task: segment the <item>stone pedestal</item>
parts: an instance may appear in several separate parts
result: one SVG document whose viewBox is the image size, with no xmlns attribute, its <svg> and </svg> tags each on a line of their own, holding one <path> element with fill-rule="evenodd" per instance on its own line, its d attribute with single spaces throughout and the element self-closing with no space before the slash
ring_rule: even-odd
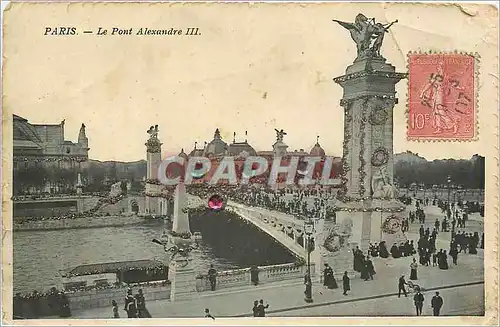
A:
<svg viewBox="0 0 500 327">
<path fill-rule="evenodd" d="M 407 239 L 401 231 L 401 221 L 404 217 L 405 208 L 403 204 L 395 200 L 388 200 L 374 199 L 357 202 L 338 203 L 337 208 L 337 217 L 338 221 L 345 224 L 346 222 L 352 225 L 352 234 L 349 240 L 348 246 L 352 249 L 358 247 L 363 250 L 367 250 L 370 244 L 385 241 L 388 247 L 395 243 L 399 244 Z"/>
<path fill-rule="evenodd" d="M 170 300 L 173 302 L 177 300 L 185 299 L 191 297 L 196 291 L 196 273 L 192 263 L 191 259 L 183 257 L 177 257 L 169 263 L 169 279 L 171 282 L 171 291 Z"/>
<path fill-rule="evenodd" d="M 276 156 L 277 157 L 286 155 L 288 146 L 282 141 L 277 141 L 274 145 L 273 143 L 273 148 L 274 156 Z"/>
<path fill-rule="evenodd" d="M 335 276 L 337 279 L 341 277 L 345 271 L 348 271 L 349 275 L 353 276 L 353 255 L 347 239 L 344 244 L 336 235 L 343 233 L 343 229 L 332 220 L 320 220 L 316 227 L 317 233 L 316 240 L 317 238 L 316 249 L 313 253 L 314 261 L 318 270 L 318 274 L 314 279 L 319 280 L 322 276 L 322 272 L 324 268 L 324 264 L 327 263 L 334 271 Z M 333 252 L 325 246 L 325 242 L 335 243 L 338 242 L 338 249 Z M 333 239 L 328 239 L 333 237 Z"/>
</svg>

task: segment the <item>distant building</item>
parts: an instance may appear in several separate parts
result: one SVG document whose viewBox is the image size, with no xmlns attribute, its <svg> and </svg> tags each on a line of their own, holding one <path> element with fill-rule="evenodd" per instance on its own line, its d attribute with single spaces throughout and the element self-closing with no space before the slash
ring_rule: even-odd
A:
<svg viewBox="0 0 500 327">
<path fill-rule="evenodd" d="M 65 139 L 64 130 L 65 120 L 58 124 L 32 124 L 26 119 L 17 115 L 13 115 L 13 146 L 14 194 L 51 193 L 64 193 L 76 191 L 77 173 L 83 169 L 87 168 L 89 147 L 84 124 L 81 125 L 77 143 Z"/>
<path fill-rule="evenodd" d="M 203 148 L 198 148 L 196 142 L 193 150 L 187 156 L 182 149 L 179 156 L 185 157 L 206 157 L 211 159 L 211 170 L 202 178 L 194 181 L 194 183 L 201 183 L 209 181 L 215 172 L 220 162 L 224 156 L 228 156 L 235 157 L 235 167 L 238 174 L 241 174 L 247 156 L 257 156 L 266 158 L 268 162 L 268 169 L 262 176 L 264 181 L 268 177 L 274 158 L 278 156 L 282 157 L 282 165 L 286 165 L 289 161 L 290 157 L 299 157 L 299 169 L 304 170 L 307 165 L 302 158 L 311 157 L 318 157 L 323 158 L 314 169 L 313 177 L 319 178 L 322 172 L 326 155 L 325 151 L 318 142 L 319 136 L 316 143 L 308 153 L 303 149 L 291 151 L 287 151 L 288 146 L 280 140 L 273 144 L 273 150 L 261 151 L 257 151 L 250 145 L 246 139 L 242 142 L 236 142 L 236 132 L 234 135 L 233 142 L 229 144 L 222 139 L 219 128 L 217 128 L 214 133 L 213 140 L 205 144 Z M 341 158 L 335 157 L 333 163 L 333 167 L 330 176 L 339 176 L 341 168 Z"/>
<path fill-rule="evenodd" d="M 84 124 L 81 125 L 78 137 L 78 142 L 76 143 L 64 139 L 64 127 L 65 123 L 64 119 L 60 124 L 30 124 L 27 119 L 13 114 L 13 152 L 14 166 L 20 162 L 34 162 L 57 163 L 62 164 L 66 168 L 72 168 L 76 166 L 80 166 L 80 163 L 88 161 L 89 146 Z"/>
</svg>

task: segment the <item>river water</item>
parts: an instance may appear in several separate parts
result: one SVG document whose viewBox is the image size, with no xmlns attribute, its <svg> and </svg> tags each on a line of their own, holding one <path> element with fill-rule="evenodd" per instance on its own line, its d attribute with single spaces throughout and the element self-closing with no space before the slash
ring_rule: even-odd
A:
<svg viewBox="0 0 500 327">
<path fill-rule="evenodd" d="M 14 232 L 13 237 L 14 284 L 13 282 L 14 293 L 18 292 L 25 293 L 35 290 L 46 291 L 54 286 L 59 287 L 62 281 L 59 271 L 63 269 L 72 268 L 83 264 L 100 263 L 131 260 L 154 259 L 165 261 L 169 256 L 163 252 L 163 247 L 152 242 L 153 237 L 158 239 L 167 225 L 162 221 L 155 221 L 140 225 L 86 229 L 73 229 L 49 231 L 30 231 Z M 210 246 L 202 240 L 198 251 L 193 252 L 193 262 L 200 272 L 206 272 L 212 263 L 217 270 L 224 270 L 238 268 L 238 264 L 215 256 Z"/>
</svg>

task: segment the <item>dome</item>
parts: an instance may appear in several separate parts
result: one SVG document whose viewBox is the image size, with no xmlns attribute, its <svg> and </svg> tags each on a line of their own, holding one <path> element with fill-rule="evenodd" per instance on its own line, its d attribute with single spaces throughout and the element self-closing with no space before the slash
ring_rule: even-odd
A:
<svg viewBox="0 0 500 327">
<path fill-rule="evenodd" d="M 218 128 L 217 128 L 214 134 L 214 139 L 209 143 L 207 145 L 204 150 L 203 155 L 208 157 L 211 156 L 217 156 L 226 154 L 227 148 L 228 150 L 228 146 L 221 138 L 220 133 Z"/>
<path fill-rule="evenodd" d="M 319 135 L 317 138 L 317 141 L 313 148 L 311 149 L 310 154 L 311 156 L 318 157 L 323 157 L 325 156 L 325 152 L 323 148 L 320 146 L 319 141 Z"/>
</svg>

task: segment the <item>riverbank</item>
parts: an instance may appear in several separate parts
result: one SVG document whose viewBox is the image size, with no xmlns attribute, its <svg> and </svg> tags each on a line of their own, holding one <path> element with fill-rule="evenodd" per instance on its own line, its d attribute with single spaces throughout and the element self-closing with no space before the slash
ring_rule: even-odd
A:
<svg viewBox="0 0 500 327">
<path fill-rule="evenodd" d="M 88 217 L 69 219 L 51 219 L 31 221 L 21 223 L 15 222 L 13 224 L 13 231 L 50 231 L 54 230 L 77 229 L 102 228 L 103 227 L 119 227 L 140 224 L 147 221 L 144 217 L 135 216 L 135 215 L 133 216 L 110 216 Z"/>
</svg>

